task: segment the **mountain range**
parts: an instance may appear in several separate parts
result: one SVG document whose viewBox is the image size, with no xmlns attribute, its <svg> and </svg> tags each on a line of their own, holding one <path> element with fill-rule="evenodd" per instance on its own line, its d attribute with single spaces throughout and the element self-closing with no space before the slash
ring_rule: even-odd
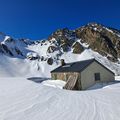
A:
<svg viewBox="0 0 120 120">
<path fill-rule="evenodd" d="M 64 59 L 66 63 L 67 62 L 73 62 L 82 60 L 87 59 L 94 58 L 96 59 L 110 69 L 116 74 L 120 74 L 120 30 L 119 30 L 112 28 L 96 23 L 90 23 L 86 25 L 78 28 L 74 30 L 69 30 L 68 28 L 60 29 L 57 30 L 50 35 L 47 39 L 34 41 L 27 39 L 15 39 L 1 32 L 0 35 L 0 76 L 3 77 L 10 76 L 8 77 L 24 76 L 29 77 L 33 76 L 46 77 L 50 77 L 50 71 L 59 66 L 60 64 L 61 59 Z"/>
</svg>

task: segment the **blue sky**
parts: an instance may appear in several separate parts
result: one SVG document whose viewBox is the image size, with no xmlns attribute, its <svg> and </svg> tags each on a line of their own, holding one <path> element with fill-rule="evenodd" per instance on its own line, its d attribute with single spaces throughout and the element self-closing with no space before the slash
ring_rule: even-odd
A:
<svg viewBox="0 0 120 120">
<path fill-rule="evenodd" d="M 0 0 L 0 31 L 1 31 L 16 38 L 22 38 L 39 39 L 46 38 L 54 31 L 59 28 L 62 28 L 67 27 L 71 29 L 74 29 L 90 22 L 96 22 L 109 26 L 120 29 L 120 1 L 118 0 Z"/>
</svg>

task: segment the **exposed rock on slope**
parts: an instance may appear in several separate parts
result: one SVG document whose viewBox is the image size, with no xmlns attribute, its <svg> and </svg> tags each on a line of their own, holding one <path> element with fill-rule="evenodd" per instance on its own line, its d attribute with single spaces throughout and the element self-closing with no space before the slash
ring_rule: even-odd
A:
<svg viewBox="0 0 120 120">
<path fill-rule="evenodd" d="M 110 60 L 115 62 L 116 61 L 117 61 L 120 56 L 120 36 L 118 35 L 119 31 L 114 30 L 111 28 L 107 28 L 99 24 L 94 23 L 90 23 L 92 24 L 89 24 L 83 27 L 76 29 L 76 34 L 77 38 L 80 38 L 82 43 L 88 43 L 90 48 L 95 51 L 96 51 L 102 55 L 108 57 L 109 60 L 110 58 Z"/>
<path fill-rule="evenodd" d="M 48 53 L 52 53 L 56 51 L 57 50 L 58 50 L 56 46 L 49 46 L 47 51 Z"/>
<path fill-rule="evenodd" d="M 48 58 L 47 63 L 50 65 L 54 64 L 53 63 L 53 59 L 52 58 Z"/>
<path fill-rule="evenodd" d="M 70 30 L 66 28 L 64 29 L 60 29 L 55 32 L 48 38 L 50 40 L 48 41 L 56 40 L 58 47 L 59 45 L 62 49 L 64 53 L 65 52 L 69 51 L 69 50 L 74 42 L 76 38 L 75 32 Z"/>
<path fill-rule="evenodd" d="M 74 43 L 72 47 L 73 49 L 73 53 L 78 54 L 82 53 L 84 51 L 84 47 L 78 42 L 75 42 L 75 45 Z"/>
</svg>

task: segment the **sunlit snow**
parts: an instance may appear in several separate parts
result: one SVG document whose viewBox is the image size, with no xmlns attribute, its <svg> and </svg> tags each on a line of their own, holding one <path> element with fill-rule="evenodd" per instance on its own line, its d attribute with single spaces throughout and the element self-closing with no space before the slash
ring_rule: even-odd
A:
<svg viewBox="0 0 120 120">
<path fill-rule="evenodd" d="M 119 120 L 120 116 L 120 83 L 118 82 L 109 85 L 99 86 L 96 88 L 90 90 L 82 91 L 73 91 L 65 90 L 61 89 L 64 84 L 63 81 L 51 81 L 49 80 L 42 83 L 37 83 L 32 81 L 25 78 L 0 78 L 0 120 Z"/>
</svg>

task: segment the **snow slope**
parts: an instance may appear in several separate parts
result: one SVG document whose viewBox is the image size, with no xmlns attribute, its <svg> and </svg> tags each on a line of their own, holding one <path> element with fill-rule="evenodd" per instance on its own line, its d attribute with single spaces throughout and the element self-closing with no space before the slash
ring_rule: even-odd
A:
<svg viewBox="0 0 120 120">
<path fill-rule="evenodd" d="M 40 62 L 36 60 L 37 61 L 31 61 L 27 59 L 12 58 L 4 55 L 0 56 L 0 77 L 22 77 L 20 76 L 25 77 L 35 77 L 33 76 L 38 77 L 38 76 L 41 77 L 50 77 L 50 71 L 56 66 L 55 64 L 51 66 L 49 65 L 44 61 L 45 62 Z M 38 69 L 39 66 L 39 71 Z"/>
<path fill-rule="evenodd" d="M 47 81 L 40 84 L 27 80 L 24 78 L 0 78 L 0 120 L 119 120 L 120 116 L 120 83 L 108 85 L 100 89 L 89 90 L 87 91 L 70 91 L 59 89 L 59 87 L 52 87 L 48 86 L 48 84 L 54 86 L 59 86 L 64 84 L 59 81 L 58 81 L 54 83 L 54 82 Z"/>
<path fill-rule="evenodd" d="M 33 60 L 25 59 L 15 58 L 3 55 L 0 55 L 0 77 L 22 77 L 43 77 L 50 78 L 51 76 L 50 71 L 51 71 L 60 65 L 60 61 L 54 62 L 53 65 L 48 65 L 46 61 Z M 73 54 L 71 51 L 63 54 L 61 57 L 61 59 L 65 59 L 65 62 L 72 62 L 79 61 L 87 59 L 95 58 L 96 59 L 110 69 L 117 74 L 120 74 L 120 64 L 116 64 L 111 62 L 105 57 L 104 57 L 97 53 L 89 49 L 86 49 L 83 53 L 79 54 Z M 43 51 L 44 53 L 46 52 L 44 51 Z"/>
</svg>

